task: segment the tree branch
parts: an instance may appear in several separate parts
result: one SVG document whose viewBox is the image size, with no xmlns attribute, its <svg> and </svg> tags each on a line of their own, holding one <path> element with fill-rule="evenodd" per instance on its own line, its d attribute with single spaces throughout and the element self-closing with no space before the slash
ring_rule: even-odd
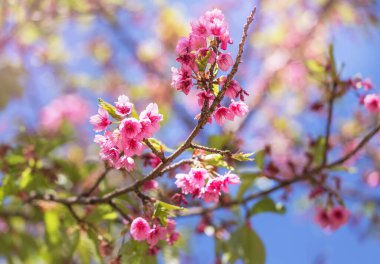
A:
<svg viewBox="0 0 380 264">
<path fill-rule="evenodd" d="M 164 153 L 158 150 L 153 146 L 149 140 L 145 138 L 143 141 L 152 151 L 155 155 L 159 157 L 161 161 L 164 161 L 165 159 Z"/>
<path fill-rule="evenodd" d="M 328 114 L 326 126 L 325 139 L 324 145 L 323 156 L 322 165 L 326 165 L 329 148 L 329 142 L 331 130 L 333 114 L 334 102 L 335 102 L 337 85 L 335 82 L 331 90 L 331 94 L 329 94 L 328 110 Z"/>
<path fill-rule="evenodd" d="M 214 148 L 204 146 L 193 143 L 192 144 L 191 142 L 190 147 L 194 149 L 198 149 L 213 153 L 219 154 L 225 156 L 230 156 L 232 155 L 231 151 L 227 150 L 221 150 Z"/>
<path fill-rule="evenodd" d="M 345 156 L 331 163 L 326 165 L 322 165 L 308 172 L 306 172 L 299 176 L 297 176 L 292 179 L 288 181 L 284 181 L 273 187 L 269 189 L 256 193 L 250 195 L 242 199 L 233 201 L 226 203 L 217 204 L 213 206 L 208 208 L 198 207 L 189 208 L 179 216 L 191 216 L 205 214 L 219 209 L 226 208 L 234 206 L 243 205 L 251 201 L 268 195 L 272 193 L 285 187 L 290 186 L 294 184 L 302 181 L 306 181 L 312 179 L 316 175 L 326 169 L 332 168 L 339 165 L 343 164 L 345 162 L 358 152 L 376 133 L 380 131 L 380 124 L 379 124 L 372 130 L 371 130 L 351 152 Z"/>
<path fill-rule="evenodd" d="M 111 169 L 112 168 L 106 167 L 104 171 L 99 177 L 94 184 L 88 191 L 83 193 L 81 196 L 85 196 L 86 197 L 91 195 L 96 189 L 99 185 L 105 178 L 108 173 Z"/>
</svg>

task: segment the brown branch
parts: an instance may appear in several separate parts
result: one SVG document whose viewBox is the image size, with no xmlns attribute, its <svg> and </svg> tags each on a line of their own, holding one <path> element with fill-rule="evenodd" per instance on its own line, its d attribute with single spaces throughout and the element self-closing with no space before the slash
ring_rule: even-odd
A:
<svg viewBox="0 0 380 264">
<path fill-rule="evenodd" d="M 159 157 L 161 161 L 164 161 L 165 159 L 165 157 L 163 152 L 158 150 L 153 146 L 149 140 L 145 138 L 143 141 L 151 150 L 155 155 Z"/>
<path fill-rule="evenodd" d="M 117 206 L 112 199 L 111 201 L 110 199 L 109 204 L 115 211 L 116 211 L 126 220 L 130 223 L 132 222 L 132 218 L 128 215 L 122 211 L 122 209 Z"/>
<path fill-rule="evenodd" d="M 342 164 L 348 160 L 352 157 L 365 146 L 368 141 L 376 134 L 380 131 L 380 122 L 376 127 L 367 134 L 352 151 L 345 156 L 335 161 L 330 164 L 325 166 L 325 168 L 331 168 L 336 166 Z"/>
<path fill-rule="evenodd" d="M 194 149 L 198 149 L 203 150 L 208 152 L 213 153 L 219 154 L 225 156 L 230 156 L 232 155 L 231 151 L 227 150 L 221 150 L 214 148 L 204 146 L 193 143 L 192 144 L 191 142 L 190 147 Z"/>
<path fill-rule="evenodd" d="M 94 184 L 88 191 L 83 193 L 83 194 L 81 195 L 86 197 L 91 195 L 96 189 L 99 185 L 105 178 L 108 173 L 111 169 L 112 168 L 106 167 L 104 171 L 98 178 Z"/>
<path fill-rule="evenodd" d="M 195 162 L 195 160 L 191 159 L 186 159 L 182 160 L 176 163 L 171 164 L 173 165 L 168 166 L 160 172 L 163 174 L 170 171 L 175 169 L 185 164 L 191 164 Z"/>
<path fill-rule="evenodd" d="M 322 165 L 326 165 L 329 148 L 329 142 L 331 131 L 332 122 L 334 105 L 335 100 L 336 96 L 336 90 L 338 86 L 337 85 L 334 79 L 334 83 L 333 86 L 331 90 L 331 94 L 329 94 L 328 109 L 328 114 L 326 126 L 325 139 L 323 152 L 323 156 Z"/>
<path fill-rule="evenodd" d="M 190 216 L 199 215 L 211 212 L 219 209 L 226 208 L 239 205 L 243 205 L 250 201 L 266 196 L 274 192 L 283 188 L 294 184 L 302 181 L 306 181 L 312 179 L 316 175 L 326 169 L 332 168 L 336 166 L 341 165 L 353 156 L 364 147 L 367 142 L 376 134 L 380 131 L 380 124 L 379 124 L 372 130 L 371 130 L 351 152 L 345 156 L 331 163 L 326 165 L 322 165 L 308 172 L 306 172 L 299 176 L 297 176 L 292 179 L 288 181 L 284 181 L 273 187 L 269 189 L 256 193 L 250 195 L 244 198 L 239 200 L 235 200 L 227 203 L 218 204 L 208 208 L 198 207 L 189 208 L 186 212 L 184 212 L 179 216 Z M 339 199 L 339 195 L 335 194 L 334 195 Z"/>
</svg>

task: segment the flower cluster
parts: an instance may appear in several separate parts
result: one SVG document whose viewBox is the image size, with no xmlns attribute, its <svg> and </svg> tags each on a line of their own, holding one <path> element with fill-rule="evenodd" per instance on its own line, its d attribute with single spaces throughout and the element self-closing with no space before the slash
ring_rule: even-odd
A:
<svg viewBox="0 0 380 264">
<path fill-rule="evenodd" d="M 183 194 L 190 194 L 194 197 L 203 198 L 205 202 L 218 202 L 221 192 L 228 192 L 228 185 L 233 184 L 240 184 L 240 179 L 237 175 L 230 173 L 225 174 L 227 175 L 213 177 L 206 169 L 200 168 L 192 168 L 188 174 L 177 174 L 175 183 L 179 189 L 180 187 Z"/>
<path fill-rule="evenodd" d="M 67 94 L 60 97 L 54 100 L 42 109 L 40 118 L 41 122 L 41 127 L 45 130 L 53 133 L 57 132 L 61 125 L 64 120 L 65 120 L 73 124 L 79 124 L 84 122 L 88 118 L 89 114 L 89 107 L 87 102 L 81 97 L 75 94 Z"/>
<path fill-rule="evenodd" d="M 366 108 L 369 112 L 375 113 L 380 111 L 380 96 L 376 94 L 367 94 L 363 99 L 363 103 Z"/>
<path fill-rule="evenodd" d="M 161 114 L 159 114 L 157 105 L 153 103 L 149 104 L 144 111 L 141 112 L 138 118 L 131 117 L 133 106 L 128 97 L 124 95 L 120 95 L 114 107 L 109 105 L 116 121 L 112 122 L 108 111 L 102 106 L 99 107 L 98 114 L 91 117 L 90 122 L 93 126 L 96 132 L 105 131 L 103 135 L 96 135 L 94 141 L 100 145 L 100 155 L 102 159 L 108 162 L 112 166 L 117 169 L 124 168 L 129 171 L 133 170 L 135 165 L 132 156 L 135 155 L 141 155 L 146 146 L 143 143 L 143 139 L 151 137 L 160 127 L 159 123 L 163 118 Z M 107 128 L 112 124 L 119 124 L 113 131 L 107 130 Z"/>
<path fill-rule="evenodd" d="M 350 213 L 345 207 L 341 206 L 337 206 L 337 207 L 327 209 L 321 208 L 317 208 L 317 211 L 314 219 L 316 223 L 317 223 L 323 228 L 329 229 L 334 231 L 338 229 L 347 223 L 349 219 Z"/>
<path fill-rule="evenodd" d="M 370 79 L 367 79 L 369 78 L 363 80 L 361 77 L 357 76 L 350 79 L 349 80 L 349 85 L 355 89 L 360 89 L 362 88 L 366 90 L 367 91 L 373 88 L 373 85 Z"/>
<path fill-rule="evenodd" d="M 178 56 L 177 61 L 182 65 L 179 69 L 172 67 L 172 86 L 186 95 L 188 95 L 193 85 L 196 85 L 198 101 L 199 106 L 202 107 L 206 102 L 208 106 L 215 98 L 220 90 L 225 84 L 227 77 L 225 76 L 216 77 L 218 70 L 227 71 L 233 66 L 234 62 L 230 54 L 223 51 L 227 49 L 227 44 L 232 44 L 228 27 L 223 14 L 219 9 L 214 9 L 190 24 L 192 29 L 189 37 L 184 37 L 180 39 L 177 45 L 176 50 Z M 235 116 L 242 117 L 248 112 L 248 106 L 243 102 L 236 102 L 232 100 L 239 97 L 242 101 L 248 93 L 242 89 L 240 85 L 236 80 L 232 80 L 229 84 L 227 89 L 225 95 L 232 99 L 231 103 L 229 107 L 218 106 L 217 110 L 213 114 L 214 119 L 219 125 L 223 125 L 226 120 L 233 120 Z"/>
<path fill-rule="evenodd" d="M 368 93 L 370 94 L 362 95 L 360 97 L 360 103 L 364 105 L 367 110 L 372 113 L 375 113 L 380 112 L 380 95 L 372 93 Z M 356 90 L 364 90 L 366 93 L 374 88 L 372 83 L 370 79 L 364 79 L 364 80 L 360 77 L 356 76 L 348 80 L 348 86 L 349 86 Z"/>
<path fill-rule="evenodd" d="M 173 219 L 168 219 L 166 227 L 161 226 L 159 223 L 153 223 L 151 228 L 147 220 L 141 217 L 136 217 L 133 221 L 131 225 L 130 232 L 132 237 L 137 241 L 146 241 L 151 247 L 155 247 L 160 240 L 166 240 L 169 245 L 173 245 L 173 243 L 179 239 L 180 234 L 175 231 L 176 227 L 176 223 Z"/>
</svg>

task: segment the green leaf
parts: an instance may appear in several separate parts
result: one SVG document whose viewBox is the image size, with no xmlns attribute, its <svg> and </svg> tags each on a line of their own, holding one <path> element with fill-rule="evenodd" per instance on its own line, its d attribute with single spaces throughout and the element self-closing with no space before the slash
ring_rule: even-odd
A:
<svg viewBox="0 0 380 264">
<path fill-rule="evenodd" d="M 6 160 L 8 165 L 15 165 L 22 164 L 26 162 L 25 157 L 22 155 L 20 155 L 12 153 L 8 155 L 7 154 Z"/>
<path fill-rule="evenodd" d="M 265 250 L 264 244 L 256 233 L 251 227 L 244 225 L 239 228 L 232 234 L 229 243 L 228 241 L 229 246 L 229 250 L 228 255 L 229 259 L 228 263 L 233 263 L 240 258 L 245 264 L 265 264 L 266 255 Z"/>
<path fill-rule="evenodd" d="M 60 230 L 59 232 L 60 224 L 60 220 L 57 212 L 52 210 L 48 211 L 44 214 L 45 229 L 48 240 L 51 244 L 58 244 L 60 240 Z"/>
<path fill-rule="evenodd" d="M 325 143 L 325 137 L 319 137 L 315 144 L 311 149 L 311 153 L 314 158 L 314 162 L 316 166 L 318 166 L 322 164 L 323 160 L 324 151 Z"/>
<path fill-rule="evenodd" d="M 205 71 L 205 70 L 207 66 L 207 64 L 211 54 L 211 52 L 209 49 L 204 57 L 197 56 L 199 57 L 196 59 L 197 67 L 198 65 L 198 70 L 201 72 Z"/>
<path fill-rule="evenodd" d="M 237 199 L 241 199 L 244 195 L 252 186 L 257 177 L 258 177 L 262 174 L 258 173 L 238 173 L 240 177 L 241 181 L 241 183 L 239 186 L 239 188 L 237 194 Z"/>
<path fill-rule="evenodd" d="M 317 61 L 315 60 L 310 60 L 306 61 L 306 66 L 311 72 L 316 73 L 321 73 L 325 72 L 325 67 Z"/>
<path fill-rule="evenodd" d="M 168 218 L 169 217 L 174 216 L 170 211 L 186 210 L 185 209 L 185 208 L 169 204 L 161 201 L 157 201 L 155 204 L 155 209 L 153 215 L 153 217 L 158 218 L 163 226 L 166 226 Z"/>
<path fill-rule="evenodd" d="M 250 157 L 255 153 L 234 153 L 236 154 L 232 154 L 232 158 L 239 161 L 252 161 L 255 159 L 251 158 Z"/>
<path fill-rule="evenodd" d="M 147 140 L 152 144 L 155 149 L 161 152 L 165 151 L 170 152 L 174 152 L 174 150 L 168 147 L 160 141 L 154 138 L 148 138 Z"/>
<path fill-rule="evenodd" d="M 118 214 L 115 212 L 111 212 L 109 213 L 108 213 L 102 216 L 102 219 L 105 220 L 114 220 L 118 218 Z"/>
<path fill-rule="evenodd" d="M 222 149 L 226 147 L 231 140 L 231 135 L 227 134 L 223 134 L 225 135 L 213 135 L 208 138 L 208 145 L 213 148 L 220 149 Z"/>
<path fill-rule="evenodd" d="M 261 150 L 255 153 L 255 161 L 257 165 L 257 167 L 261 170 L 265 169 L 264 168 L 265 158 L 265 150 Z"/>
<path fill-rule="evenodd" d="M 186 208 L 177 206 L 175 205 L 170 204 L 160 201 L 155 202 L 158 203 L 165 208 L 169 210 L 186 210 Z"/>
<path fill-rule="evenodd" d="M 6 196 L 13 194 L 15 194 L 18 190 L 19 189 L 15 186 L 15 182 L 13 178 L 9 175 L 5 175 L 2 180 L 2 183 L 0 187 L 0 202 L 2 202 Z"/>
<path fill-rule="evenodd" d="M 329 47 L 329 55 L 331 70 L 331 76 L 333 80 L 335 80 L 337 79 L 337 75 L 336 64 L 335 59 L 334 48 L 333 44 L 330 44 Z"/>
<path fill-rule="evenodd" d="M 21 190 L 25 189 L 32 181 L 33 180 L 31 172 L 32 172 L 32 169 L 29 167 L 22 172 L 21 177 L 19 181 L 19 186 Z"/>
<path fill-rule="evenodd" d="M 284 214 L 286 210 L 285 209 L 284 205 L 279 203 L 275 204 L 273 200 L 268 197 L 265 197 L 254 205 L 249 212 L 249 216 L 252 216 L 260 213 L 271 212 L 279 214 Z"/>
<path fill-rule="evenodd" d="M 354 173 L 358 170 L 354 167 L 349 167 L 342 165 L 339 165 L 329 168 L 329 170 L 334 171 L 342 171 L 350 173 Z"/>
<path fill-rule="evenodd" d="M 219 84 L 214 84 L 212 85 L 212 89 L 213 91 L 215 96 L 217 96 L 219 92 Z"/>
<path fill-rule="evenodd" d="M 98 244 L 90 234 L 91 234 L 91 232 L 87 233 L 85 232 L 81 232 L 79 242 L 77 248 L 78 246 L 79 259 L 79 263 L 87 264 L 94 263 L 101 263 L 99 255 L 97 251 L 98 247 Z M 97 259 L 96 260 L 98 261 L 91 261 L 93 260 Z"/>
<path fill-rule="evenodd" d="M 99 105 L 99 106 L 106 110 L 113 118 L 120 120 L 121 119 L 121 115 L 120 117 L 116 112 L 116 108 L 112 105 L 106 102 L 100 98 L 98 99 Z"/>
<path fill-rule="evenodd" d="M 156 257 L 150 256 L 147 255 L 148 248 L 149 248 L 147 243 L 145 242 L 139 242 L 132 239 L 127 242 L 128 243 L 123 244 L 120 250 L 120 254 L 122 255 L 122 259 L 123 263 L 134 264 L 153 264 L 157 263 L 157 261 Z"/>
<path fill-rule="evenodd" d="M 228 164 L 224 159 L 224 157 L 220 154 L 209 154 L 204 157 L 204 163 L 206 163 L 208 165 L 219 167 L 224 167 L 230 170 L 234 170 L 234 168 L 228 165 Z"/>
</svg>

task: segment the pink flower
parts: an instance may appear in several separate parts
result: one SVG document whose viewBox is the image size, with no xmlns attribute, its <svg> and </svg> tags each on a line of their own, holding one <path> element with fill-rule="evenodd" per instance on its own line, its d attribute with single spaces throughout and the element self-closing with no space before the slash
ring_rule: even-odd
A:
<svg viewBox="0 0 380 264">
<path fill-rule="evenodd" d="M 190 69 L 195 69 L 197 68 L 196 63 L 196 55 L 193 53 L 187 53 L 178 57 L 177 57 L 176 61 L 187 67 L 192 68 Z"/>
<path fill-rule="evenodd" d="M 181 91 L 187 95 L 189 93 L 192 86 L 191 72 L 190 68 L 184 67 L 182 67 L 179 69 L 172 67 L 172 80 L 171 84 L 176 90 Z"/>
<path fill-rule="evenodd" d="M 225 95 L 232 99 L 236 98 L 242 91 L 242 89 L 240 85 L 237 81 L 233 80 L 232 79 L 226 91 Z M 223 75 L 220 79 L 220 82 L 222 87 L 224 86 L 226 81 L 226 77 L 224 76 Z"/>
<path fill-rule="evenodd" d="M 337 230 L 339 228 L 347 223 L 349 218 L 350 213 L 349 212 L 345 207 L 341 206 L 338 206 L 328 210 L 321 208 L 317 208 L 317 211 L 314 219 L 316 223 L 317 223 L 323 228 L 327 228 L 333 231 Z"/>
<path fill-rule="evenodd" d="M 191 21 L 192 34 L 207 38 L 206 37 L 208 36 L 208 23 L 204 17 L 201 17 L 201 18 L 192 22 Z"/>
<path fill-rule="evenodd" d="M 207 47 L 207 43 L 206 38 L 200 36 L 194 35 L 190 35 L 190 46 L 192 51 L 198 51 L 200 49 L 205 48 Z"/>
<path fill-rule="evenodd" d="M 163 116 L 159 113 L 157 104 L 153 103 L 150 103 L 146 108 L 145 110 L 140 113 L 139 119 L 142 120 L 147 120 L 151 121 L 149 126 L 144 125 L 144 131 L 150 136 L 159 130 L 160 126 L 159 123 L 163 120 Z"/>
<path fill-rule="evenodd" d="M 204 189 L 202 194 L 205 202 L 218 202 L 219 200 L 220 192 L 223 184 L 223 180 L 221 177 L 217 177 L 208 181 L 207 185 Z"/>
<path fill-rule="evenodd" d="M 330 224 L 330 218 L 329 214 L 328 214 L 326 209 L 322 208 L 317 208 L 317 210 L 316 214 L 314 218 L 314 221 L 318 224 L 323 228 L 327 228 Z"/>
<path fill-rule="evenodd" d="M 182 193 L 176 193 L 169 199 L 175 203 L 173 204 L 180 205 L 182 202 L 185 206 L 186 205 L 188 204 L 185 197 Z"/>
<path fill-rule="evenodd" d="M 167 230 L 164 228 L 160 226 L 154 226 L 150 231 L 147 238 L 147 241 L 150 246 L 153 246 L 157 244 L 159 240 L 165 240 L 167 235 Z"/>
<path fill-rule="evenodd" d="M 223 182 L 221 186 L 221 190 L 225 191 L 223 192 L 228 192 L 228 188 L 227 186 L 231 184 L 239 184 L 241 183 L 239 175 L 233 174 L 229 172 L 230 173 L 228 173 L 222 177 L 222 182 Z"/>
<path fill-rule="evenodd" d="M 355 77 L 351 79 L 350 78 L 349 83 L 353 88 L 358 89 L 363 88 L 367 91 L 373 88 L 373 85 L 370 79 L 361 80 L 363 79 L 359 77 Z"/>
<path fill-rule="evenodd" d="M 122 142 L 124 143 L 123 146 L 124 153 L 126 156 L 141 155 L 141 154 L 145 148 L 144 144 L 142 144 L 139 140 L 131 138 L 127 138 Z"/>
<path fill-rule="evenodd" d="M 213 64 L 214 63 L 216 59 L 216 55 L 215 52 L 207 48 L 201 48 L 203 49 L 199 49 L 197 53 L 198 55 L 198 57 L 203 58 L 207 56 L 209 53 L 209 58 L 207 62 L 210 64 Z"/>
<path fill-rule="evenodd" d="M 224 125 L 224 124 L 227 119 L 232 121 L 234 118 L 234 113 L 228 108 L 224 107 L 220 107 L 214 112 L 213 116 L 215 120 L 220 126 Z"/>
<path fill-rule="evenodd" d="M 153 168 L 157 167 L 161 162 L 161 159 L 156 155 L 152 153 L 147 153 L 143 155 L 142 158 L 144 161 L 144 166 L 148 166 L 148 165 L 152 167 Z"/>
<path fill-rule="evenodd" d="M 151 246 L 153 247 L 149 247 L 147 254 L 149 256 L 156 256 L 158 254 L 159 250 L 160 249 L 156 246 Z M 112 264 L 111 262 L 110 264 Z"/>
<path fill-rule="evenodd" d="M 227 24 L 222 20 L 218 19 L 214 19 L 214 21 L 210 24 L 209 29 L 210 27 L 210 33 L 216 37 L 221 37 L 226 33 L 227 29 Z"/>
<path fill-rule="evenodd" d="M 178 180 L 175 181 L 176 186 L 181 189 L 182 189 L 182 193 L 187 194 L 191 193 L 194 191 L 194 187 L 191 184 L 189 179 L 189 175 L 187 174 L 178 174 L 174 177 Z"/>
<path fill-rule="evenodd" d="M 227 45 L 229 44 L 233 44 L 233 40 L 230 38 L 230 34 L 228 30 L 227 29 L 223 36 L 220 37 L 221 43 L 221 49 L 225 50 L 227 49 Z"/>
<path fill-rule="evenodd" d="M 239 101 L 237 102 L 232 99 L 229 108 L 232 112 L 235 115 L 241 117 L 245 116 L 248 112 L 248 106 L 243 102 Z"/>
<path fill-rule="evenodd" d="M 132 111 L 133 105 L 129 100 L 129 98 L 125 95 L 120 95 L 117 102 L 115 102 L 116 112 L 118 114 L 122 116 L 124 116 L 129 115 Z"/>
<path fill-rule="evenodd" d="M 145 182 L 144 182 L 142 186 L 143 191 L 149 191 L 154 190 L 158 188 L 158 182 L 154 180 L 150 180 Z"/>
<path fill-rule="evenodd" d="M 119 128 L 121 135 L 122 138 L 126 138 L 128 139 L 136 137 L 140 132 L 141 130 L 141 125 L 139 121 L 137 119 L 133 118 L 125 118 L 127 119 L 123 119 L 119 127 Z"/>
<path fill-rule="evenodd" d="M 202 168 L 192 168 L 190 171 L 188 177 L 190 185 L 191 184 L 196 188 L 201 188 L 205 185 L 205 181 L 209 176 L 207 170 Z"/>
<path fill-rule="evenodd" d="M 123 156 L 116 162 L 115 167 L 117 169 L 123 168 L 126 169 L 128 171 L 133 171 L 135 167 L 135 163 L 133 159 L 131 157 Z"/>
<path fill-rule="evenodd" d="M 219 201 L 219 197 L 220 193 L 215 191 L 210 190 L 206 190 L 203 194 L 203 198 L 205 202 L 213 202 L 217 203 Z"/>
<path fill-rule="evenodd" d="M 372 171 L 372 172 L 368 174 L 365 178 L 365 181 L 369 187 L 375 188 L 379 186 L 380 186 L 380 173 L 377 171 Z"/>
<path fill-rule="evenodd" d="M 40 120 L 41 126 L 44 130 L 54 132 L 52 133 L 57 132 L 59 128 L 64 120 L 61 113 L 49 105 L 45 107 L 42 109 L 40 116 L 41 122 Z"/>
<path fill-rule="evenodd" d="M 168 219 L 167 222 L 167 227 L 166 225 L 167 233 L 170 234 L 171 234 L 175 232 L 176 226 L 176 222 L 172 219 Z"/>
<path fill-rule="evenodd" d="M 97 116 L 96 114 L 90 117 L 90 122 L 93 126 L 95 131 L 97 132 L 105 130 L 112 122 L 109 120 L 109 116 L 108 112 L 104 109 L 100 107 L 99 107 Z"/>
<path fill-rule="evenodd" d="M 182 37 L 178 42 L 177 46 L 176 47 L 176 51 L 178 55 L 183 55 L 189 52 L 190 50 L 190 43 L 188 38 L 184 37 Z"/>
<path fill-rule="evenodd" d="M 210 92 L 202 91 L 197 94 L 198 100 L 198 105 L 201 107 L 203 107 L 203 105 L 206 100 L 208 101 L 208 105 L 210 106 L 210 103 L 213 99 L 214 101 L 215 95 Z"/>
<path fill-rule="evenodd" d="M 204 18 L 211 23 L 214 23 L 215 18 L 216 19 L 220 20 L 224 20 L 224 16 L 221 10 L 216 8 L 212 9 L 214 10 L 208 11 L 206 12 Z"/>
<path fill-rule="evenodd" d="M 68 95 L 63 95 L 57 98 L 51 102 L 43 108 L 40 114 L 40 124 L 43 129 L 51 133 L 56 133 L 64 121 L 67 121 L 73 124 L 79 124 L 83 122 L 88 119 L 89 115 L 89 107 L 87 102 L 82 98 L 78 95 L 74 94 L 66 94 Z"/>
<path fill-rule="evenodd" d="M 142 241 L 148 238 L 149 232 L 150 232 L 150 228 L 148 223 L 144 218 L 140 217 L 134 219 L 131 225 L 130 232 L 133 238 L 138 241 Z"/>
<path fill-rule="evenodd" d="M 346 208 L 342 206 L 338 206 L 331 209 L 329 213 L 330 225 L 330 227 L 332 230 L 336 230 L 347 223 L 349 218 L 350 213 L 349 212 Z"/>
<path fill-rule="evenodd" d="M 368 111 L 373 112 L 378 112 L 380 108 L 380 97 L 377 95 L 373 94 L 369 94 L 365 96 L 363 101 L 364 105 L 367 109 Z"/>
<path fill-rule="evenodd" d="M 227 71 L 233 64 L 234 63 L 232 58 L 230 54 L 228 53 L 224 54 L 219 54 L 217 59 L 217 63 L 219 67 L 222 71 Z"/>
<path fill-rule="evenodd" d="M 172 245 L 179 239 L 180 235 L 178 232 L 173 232 L 175 233 L 170 234 L 168 238 L 167 237 L 167 241 L 168 245 Z"/>
<path fill-rule="evenodd" d="M 112 166 L 117 166 L 117 162 L 119 161 L 119 157 L 120 153 L 118 148 L 116 147 L 115 143 L 115 139 L 113 135 L 110 131 L 106 131 L 105 135 L 104 136 L 100 135 L 96 135 L 94 141 L 96 143 L 100 145 L 100 150 L 99 154 L 102 159 L 110 162 Z"/>
</svg>

